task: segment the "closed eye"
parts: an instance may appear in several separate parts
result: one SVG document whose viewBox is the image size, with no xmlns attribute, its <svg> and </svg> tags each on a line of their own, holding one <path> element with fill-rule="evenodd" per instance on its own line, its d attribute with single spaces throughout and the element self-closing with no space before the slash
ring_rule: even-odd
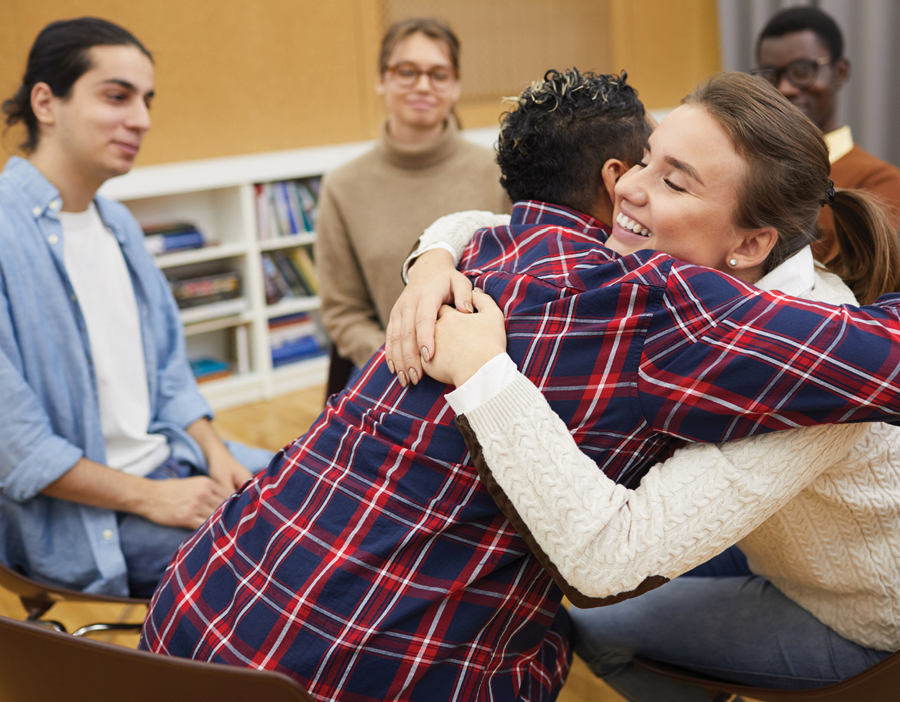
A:
<svg viewBox="0 0 900 702">
<path fill-rule="evenodd" d="M 685 189 L 678 186 L 673 183 L 668 179 L 663 179 L 666 185 L 671 189 L 676 192 L 685 192 Z"/>
</svg>

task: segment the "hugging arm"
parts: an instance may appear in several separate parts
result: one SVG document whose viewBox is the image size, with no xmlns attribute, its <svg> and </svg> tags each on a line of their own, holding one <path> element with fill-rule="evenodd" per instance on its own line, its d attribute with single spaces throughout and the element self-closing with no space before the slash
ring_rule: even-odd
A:
<svg viewBox="0 0 900 702">
<path fill-rule="evenodd" d="M 635 490 L 614 483 L 580 450 L 568 430 L 535 386 L 520 373 L 513 382 L 497 395 L 456 419 L 481 477 L 499 506 L 570 600 L 580 608 L 607 605 L 651 590 L 714 556 L 743 538 L 787 503 L 838 456 L 844 456 L 866 429 L 865 425 L 831 425 L 777 432 L 723 444 L 690 444 L 648 471 Z"/>
</svg>

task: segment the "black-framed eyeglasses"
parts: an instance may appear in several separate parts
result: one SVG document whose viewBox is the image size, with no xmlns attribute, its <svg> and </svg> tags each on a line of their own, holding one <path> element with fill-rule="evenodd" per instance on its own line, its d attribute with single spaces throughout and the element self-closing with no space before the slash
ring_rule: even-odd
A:
<svg viewBox="0 0 900 702">
<path fill-rule="evenodd" d="M 427 75 L 433 89 L 439 91 L 450 90 L 457 78 L 456 71 L 449 67 L 439 66 L 426 70 L 421 69 L 414 63 L 404 62 L 388 67 L 387 71 L 397 86 L 405 88 L 413 88 L 418 82 L 422 74 Z"/>
<path fill-rule="evenodd" d="M 780 83 L 783 76 L 794 86 L 799 89 L 808 88 L 815 82 L 819 68 L 834 63 L 829 57 L 822 57 L 818 59 L 799 58 L 782 67 L 766 66 L 757 67 L 750 71 L 751 75 L 762 77 L 777 87 Z"/>
</svg>

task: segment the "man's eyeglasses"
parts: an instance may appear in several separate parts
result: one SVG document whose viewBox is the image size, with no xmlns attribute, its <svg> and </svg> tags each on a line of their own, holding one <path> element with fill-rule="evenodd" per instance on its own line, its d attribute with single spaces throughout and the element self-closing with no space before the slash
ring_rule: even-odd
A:
<svg viewBox="0 0 900 702">
<path fill-rule="evenodd" d="M 782 67 L 764 66 L 755 68 L 750 71 L 751 75 L 762 77 L 777 87 L 780 83 L 783 76 L 787 77 L 788 81 L 795 87 L 799 89 L 809 88 L 815 81 L 820 66 L 829 65 L 834 62 L 829 57 L 822 57 L 818 59 L 799 58 Z"/>
<path fill-rule="evenodd" d="M 425 70 L 412 63 L 400 63 L 393 66 L 388 67 L 387 71 L 396 85 L 403 88 L 412 88 L 418 83 L 421 75 L 427 75 L 433 89 L 439 92 L 450 89 L 456 80 L 457 76 L 456 72 L 451 68 L 440 66 Z"/>
</svg>

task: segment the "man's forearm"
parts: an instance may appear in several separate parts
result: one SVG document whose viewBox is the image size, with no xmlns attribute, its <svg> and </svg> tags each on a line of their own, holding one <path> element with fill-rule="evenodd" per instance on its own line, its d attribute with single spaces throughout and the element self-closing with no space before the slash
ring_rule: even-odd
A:
<svg viewBox="0 0 900 702">
<path fill-rule="evenodd" d="M 82 457 L 75 465 L 58 479 L 43 489 L 42 493 L 46 496 L 101 508 L 134 513 L 140 513 L 147 490 L 145 479 L 116 470 Z"/>
<path fill-rule="evenodd" d="M 210 422 L 206 417 L 201 417 L 186 428 L 187 433 L 197 442 L 206 457 L 208 462 L 213 462 L 224 454 L 228 454 L 227 448 L 222 441 L 214 431 Z"/>
<path fill-rule="evenodd" d="M 66 473 L 42 491 L 45 496 L 100 508 L 136 514 L 158 524 L 195 530 L 232 491 L 203 476 L 196 476 L 180 480 L 151 480 L 121 472 L 98 463 L 82 458 Z"/>
</svg>

